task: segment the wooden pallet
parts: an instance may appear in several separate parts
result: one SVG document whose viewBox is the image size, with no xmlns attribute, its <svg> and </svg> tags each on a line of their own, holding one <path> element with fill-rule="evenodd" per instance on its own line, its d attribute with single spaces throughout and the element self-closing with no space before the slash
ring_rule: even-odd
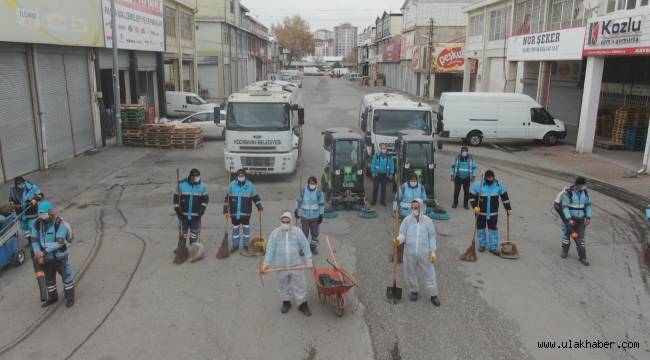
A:
<svg viewBox="0 0 650 360">
<path fill-rule="evenodd" d="M 597 139 L 594 141 L 594 145 L 599 148 L 601 148 L 607 150 L 623 150 L 625 145 L 621 143 L 617 143 L 612 141 L 600 139 Z"/>
</svg>

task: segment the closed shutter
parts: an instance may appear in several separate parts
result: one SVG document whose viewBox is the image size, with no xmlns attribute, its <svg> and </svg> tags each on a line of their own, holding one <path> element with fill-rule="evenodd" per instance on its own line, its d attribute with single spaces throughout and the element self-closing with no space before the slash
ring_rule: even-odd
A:
<svg viewBox="0 0 650 360">
<path fill-rule="evenodd" d="M 72 126 L 72 131 L 74 143 L 74 149 L 76 156 L 95 147 L 94 136 L 94 128 L 91 110 L 90 88 L 87 55 L 65 54 L 64 57 L 68 101 L 70 113 L 70 122 Z"/>
<path fill-rule="evenodd" d="M 2 165 L 4 169 L 0 169 L 0 178 L 10 179 L 29 172 L 37 170 L 39 166 L 35 126 L 27 64 L 27 60 L 24 48 L 20 47 L 5 48 L 5 44 L 0 47 L 0 75 L 0 155 L 2 159 Z"/>
<path fill-rule="evenodd" d="M 577 126 L 580 115 L 580 106 L 582 99 L 582 90 L 577 88 L 577 83 L 563 82 L 552 82 L 550 92 L 549 100 L 547 109 L 554 117 L 563 121 L 569 125 Z"/>
<path fill-rule="evenodd" d="M 489 92 L 504 92 L 504 86 L 505 82 L 504 75 L 504 58 L 493 58 L 490 60 L 489 79 Z"/>
<path fill-rule="evenodd" d="M 210 98 L 214 99 L 219 97 L 218 76 L 218 64 L 198 64 L 198 74 L 199 92 L 202 97 L 206 98 Z"/>
<path fill-rule="evenodd" d="M 38 53 L 39 92 L 43 113 L 42 120 L 44 123 L 48 162 L 52 163 L 73 157 L 74 153 L 70 120 L 70 112 L 68 104 L 68 98 L 63 54 L 45 53 Z"/>
</svg>

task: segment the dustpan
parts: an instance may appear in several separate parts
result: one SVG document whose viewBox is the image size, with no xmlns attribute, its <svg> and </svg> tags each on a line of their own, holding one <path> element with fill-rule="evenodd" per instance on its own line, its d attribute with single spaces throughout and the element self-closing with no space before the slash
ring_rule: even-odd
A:
<svg viewBox="0 0 650 360">
<path fill-rule="evenodd" d="M 519 253 L 518 248 L 516 243 L 510 240 L 510 235 L 509 237 L 510 229 L 510 214 L 507 217 L 507 237 L 506 241 L 500 244 L 500 256 L 505 259 L 516 259 L 519 257 Z"/>
</svg>

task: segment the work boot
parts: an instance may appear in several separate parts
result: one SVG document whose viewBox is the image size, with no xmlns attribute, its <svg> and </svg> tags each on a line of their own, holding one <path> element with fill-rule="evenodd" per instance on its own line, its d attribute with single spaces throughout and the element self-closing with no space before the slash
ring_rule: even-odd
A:
<svg viewBox="0 0 650 360">
<path fill-rule="evenodd" d="M 310 245 L 310 248 L 312 255 L 318 255 L 318 250 L 317 245 Z"/>
<path fill-rule="evenodd" d="M 58 302 L 58 293 L 49 293 L 48 296 L 47 300 L 41 304 L 42 307 L 46 307 Z"/>
<path fill-rule="evenodd" d="M 431 296 L 430 300 L 433 305 L 437 307 L 439 307 L 441 305 L 439 300 L 438 296 Z"/>
<path fill-rule="evenodd" d="M 500 254 L 498 250 L 494 249 L 490 249 L 489 252 L 498 257 L 500 257 Z"/>
<path fill-rule="evenodd" d="M 245 245 L 244 247 L 243 245 L 243 249 L 246 253 L 247 251 L 248 253 L 249 247 Z"/>
<path fill-rule="evenodd" d="M 65 293 L 66 305 L 67 307 L 71 307 L 74 305 L 75 301 L 75 293 L 74 288 L 70 288 L 72 289 L 65 290 L 64 293 Z"/>
<path fill-rule="evenodd" d="M 486 251 L 486 247 L 484 246 L 480 246 L 478 250 L 480 252 L 484 252 Z"/>
<path fill-rule="evenodd" d="M 233 246 L 230 251 L 232 253 L 236 253 L 239 249 L 239 245 L 233 245 Z"/>
<path fill-rule="evenodd" d="M 290 310 L 291 306 L 291 302 L 289 301 L 283 301 L 281 311 L 282 314 L 285 314 Z"/>
<path fill-rule="evenodd" d="M 411 292 L 409 297 L 410 301 L 414 302 L 417 301 L 418 297 L 418 292 Z"/>
<path fill-rule="evenodd" d="M 580 258 L 579 260 L 584 266 L 588 266 L 590 265 L 589 261 L 585 258 Z"/>
<path fill-rule="evenodd" d="M 452 209 L 453 207 L 454 209 L 458 207 L 458 203 L 453 203 L 452 205 Z"/>
<path fill-rule="evenodd" d="M 305 315 L 305 316 L 310 317 L 312 314 L 308 306 L 307 302 L 303 302 L 299 307 L 298 310 Z"/>
<path fill-rule="evenodd" d="M 569 249 L 570 249 L 570 244 L 564 244 L 563 242 L 562 247 L 561 259 L 562 258 L 567 258 Z"/>
</svg>

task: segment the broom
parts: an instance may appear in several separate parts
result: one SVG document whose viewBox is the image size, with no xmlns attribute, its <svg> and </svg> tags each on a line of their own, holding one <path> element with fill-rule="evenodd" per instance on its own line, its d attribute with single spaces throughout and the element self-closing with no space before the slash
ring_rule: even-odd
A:
<svg viewBox="0 0 650 360">
<path fill-rule="evenodd" d="M 470 262 L 476 262 L 477 260 L 476 248 L 475 243 L 476 243 L 477 223 L 477 216 L 475 213 L 474 223 L 474 227 L 471 245 L 467 249 L 461 257 L 460 260 Z M 480 206 L 480 199 L 482 191 L 483 179 L 481 181 L 478 199 L 477 202 L 477 206 Z"/>
<path fill-rule="evenodd" d="M 178 220 L 179 238 L 177 246 L 175 253 L 174 263 L 179 264 L 184 263 L 188 259 L 189 255 L 189 251 L 186 245 L 186 239 L 182 231 L 182 220 L 179 216 Z M 180 180 L 179 169 L 176 169 L 177 177 L 177 192 L 179 207 L 182 214 L 181 199 L 182 193 L 180 187 Z M 188 223 L 188 234 L 190 227 Z"/>
<path fill-rule="evenodd" d="M 225 228 L 223 237 L 222 242 L 216 254 L 216 259 L 224 259 L 230 256 L 229 244 L 228 237 L 229 237 L 228 232 L 228 222 L 227 222 L 230 217 L 230 202 L 229 189 L 227 189 L 228 194 L 226 198 L 227 202 L 227 213 L 228 215 L 225 222 Z M 228 178 L 228 186 L 230 186 L 230 172 L 231 171 L 227 170 Z"/>
</svg>

